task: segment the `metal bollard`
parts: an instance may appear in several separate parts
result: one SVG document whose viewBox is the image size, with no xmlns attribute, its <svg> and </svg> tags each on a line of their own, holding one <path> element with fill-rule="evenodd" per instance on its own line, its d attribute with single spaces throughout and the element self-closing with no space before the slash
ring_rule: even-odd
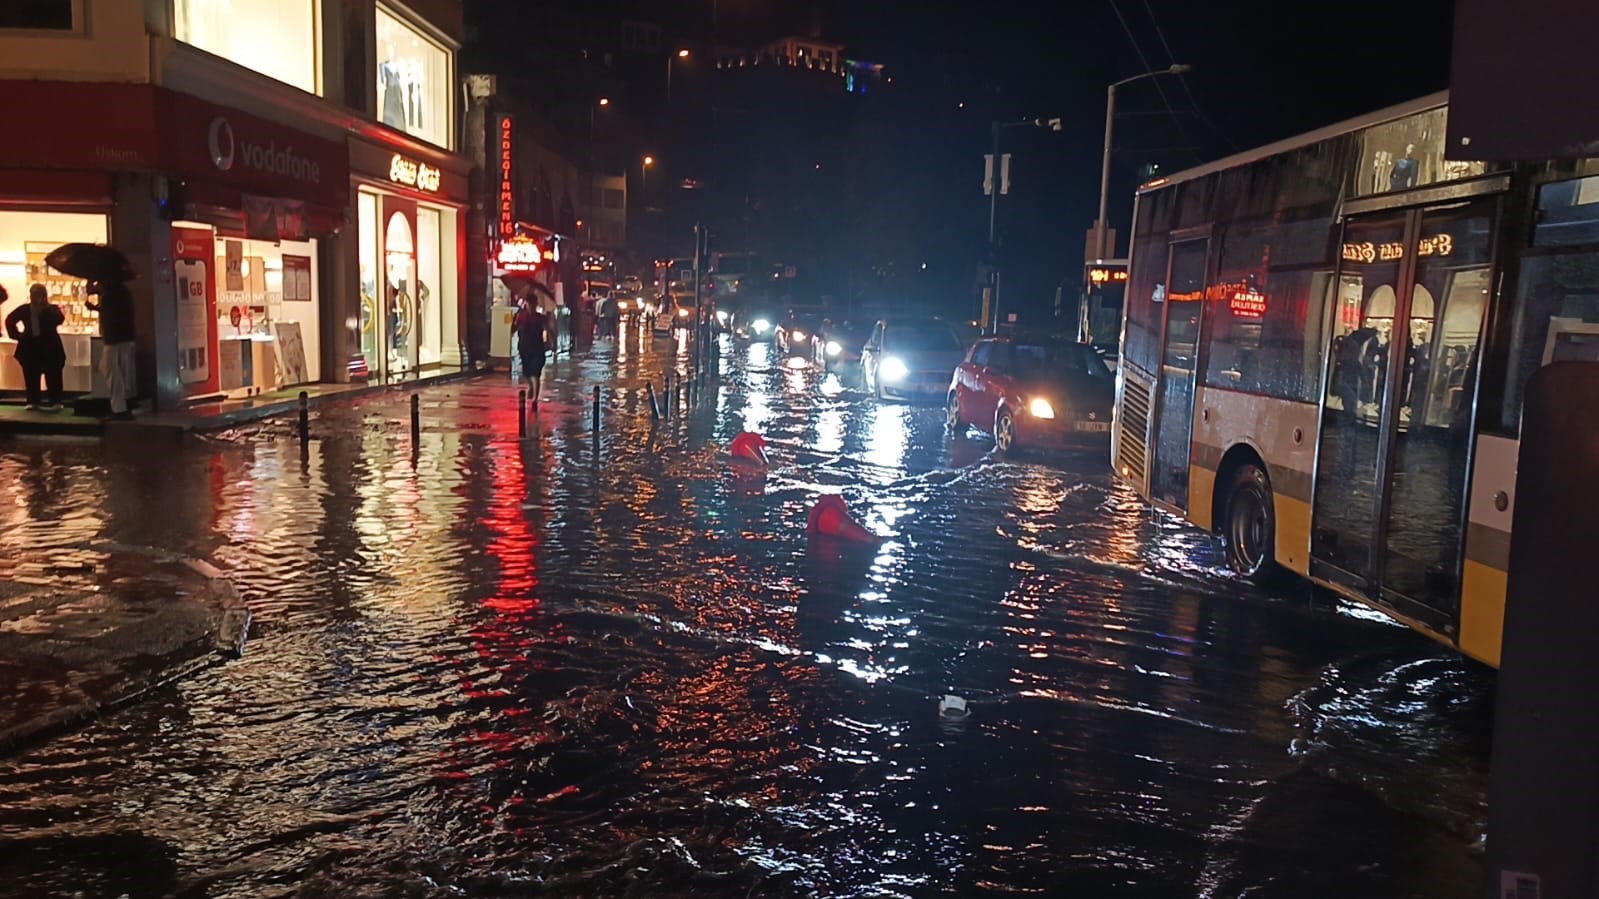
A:
<svg viewBox="0 0 1599 899">
<path fill-rule="evenodd" d="M 411 439 L 414 448 L 419 443 L 420 433 L 420 399 L 418 394 L 413 393 L 410 398 L 411 428 Z"/>
<path fill-rule="evenodd" d="M 309 430 L 309 420 L 308 395 L 307 391 L 301 391 L 298 396 L 299 402 L 299 415 L 298 419 L 299 437 L 302 444 L 308 442 Z"/>
<path fill-rule="evenodd" d="M 593 389 L 593 400 L 592 411 L 593 431 L 596 441 L 598 441 L 601 424 L 601 388 L 596 385 Z"/>
<path fill-rule="evenodd" d="M 526 410 L 527 398 L 527 390 L 523 388 L 519 389 L 518 398 L 519 437 L 526 437 L 527 427 L 527 414 Z"/>
<path fill-rule="evenodd" d="M 658 422 L 661 417 L 660 411 L 656 395 L 651 382 L 646 383 L 647 396 L 649 403 L 652 422 Z"/>
</svg>

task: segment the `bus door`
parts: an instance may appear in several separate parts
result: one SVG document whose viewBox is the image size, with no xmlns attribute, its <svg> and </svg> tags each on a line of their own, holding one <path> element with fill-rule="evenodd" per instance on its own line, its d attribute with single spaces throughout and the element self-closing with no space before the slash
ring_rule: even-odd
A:
<svg viewBox="0 0 1599 899">
<path fill-rule="evenodd" d="M 1164 288 L 1164 319 L 1161 362 L 1157 387 L 1156 438 L 1151 470 L 1151 498 L 1185 512 L 1188 507 L 1189 457 L 1208 247 L 1208 237 L 1170 243 Z"/>
<path fill-rule="evenodd" d="M 1491 265 L 1496 198 L 1488 197 L 1428 207 L 1349 217 L 1345 224 L 1317 460 L 1311 573 L 1348 586 L 1403 613 L 1452 634 L 1458 609 L 1469 456 L 1482 326 L 1491 288 Z"/>
</svg>

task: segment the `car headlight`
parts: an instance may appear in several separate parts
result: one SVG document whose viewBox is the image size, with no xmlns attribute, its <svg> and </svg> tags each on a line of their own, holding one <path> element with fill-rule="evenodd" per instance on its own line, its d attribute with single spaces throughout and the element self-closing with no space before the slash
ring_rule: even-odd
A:
<svg viewBox="0 0 1599 899">
<path fill-rule="evenodd" d="M 723 310 L 718 310 L 716 313 L 716 318 L 719 324 L 725 325 L 729 319 L 729 315 L 727 311 Z"/>
<path fill-rule="evenodd" d="M 879 378 L 885 382 L 894 383 L 904 380 L 909 374 L 909 369 L 904 361 L 896 357 L 887 357 L 880 363 L 878 371 Z"/>
<path fill-rule="evenodd" d="M 678 311 L 678 316 L 685 318 L 690 316 L 690 310 L 686 308 L 680 308 Z"/>
<path fill-rule="evenodd" d="M 1049 401 L 1041 397 L 1035 397 L 1028 403 L 1028 411 L 1035 418 L 1048 420 L 1055 418 L 1055 411 Z"/>
<path fill-rule="evenodd" d="M 843 348 L 841 344 L 837 341 L 828 341 L 825 346 L 825 351 L 828 356 L 837 356 L 841 355 Z"/>
<path fill-rule="evenodd" d="M 753 322 L 753 327 L 756 332 L 760 334 L 764 334 L 771 329 L 772 325 L 770 321 L 763 319 L 758 319 Z"/>
<path fill-rule="evenodd" d="M 807 338 L 806 333 L 798 329 L 790 331 L 789 335 L 792 340 L 796 342 L 804 342 Z"/>
<path fill-rule="evenodd" d="M 620 300 L 617 305 L 620 311 L 627 311 L 629 308 L 629 303 L 625 300 Z"/>
</svg>

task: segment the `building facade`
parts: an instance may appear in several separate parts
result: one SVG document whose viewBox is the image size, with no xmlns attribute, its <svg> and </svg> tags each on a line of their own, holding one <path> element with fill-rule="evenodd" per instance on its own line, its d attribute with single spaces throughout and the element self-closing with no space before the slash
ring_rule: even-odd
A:
<svg viewBox="0 0 1599 899">
<path fill-rule="evenodd" d="M 425 377 L 471 363 L 465 344 L 468 271 L 488 261 L 467 247 L 471 162 L 459 152 L 461 101 L 455 61 L 462 26 L 460 0 L 145 0 L 60 0 L 61 16 L 0 21 L 0 89 L 25 121 L 0 162 L 0 280 L 16 303 L 34 282 L 44 283 L 69 316 L 68 389 L 93 390 L 96 318 L 84 305 L 84 282 L 47 269 L 42 253 L 63 242 L 110 243 L 126 252 L 134 265 L 139 393 L 161 411 L 174 410 L 195 399 L 262 393 L 306 383 Z"/>
</svg>

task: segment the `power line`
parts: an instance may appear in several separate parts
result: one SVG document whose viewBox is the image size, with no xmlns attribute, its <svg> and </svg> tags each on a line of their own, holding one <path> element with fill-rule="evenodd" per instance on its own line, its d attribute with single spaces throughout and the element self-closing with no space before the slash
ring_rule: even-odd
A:
<svg viewBox="0 0 1599 899">
<path fill-rule="evenodd" d="M 1127 21 L 1121 12 L 1115 0 L 1109 0 L 1110 5 L 1146 72 L 1154 71 L 1154 68 L 1140 47 Z M 1158 78 L 1151 79 L 1165 107 L 1185 142 L 1190 140 Z"/>
<path fill-rule="evenodd" d="M 1232 140 L 1202 109 L 1196 99 L 1184 74 L 1178 72 L 1178 79 L 1196 115 L 1219 137 L 1227 144 L 1230 149 L 1236 152 L 1238 148 Z M 1175 64 L 1176 60 L 1148 0 L 1143 0 L 1147 15 L 1170 62 Z"/>
</svg>

